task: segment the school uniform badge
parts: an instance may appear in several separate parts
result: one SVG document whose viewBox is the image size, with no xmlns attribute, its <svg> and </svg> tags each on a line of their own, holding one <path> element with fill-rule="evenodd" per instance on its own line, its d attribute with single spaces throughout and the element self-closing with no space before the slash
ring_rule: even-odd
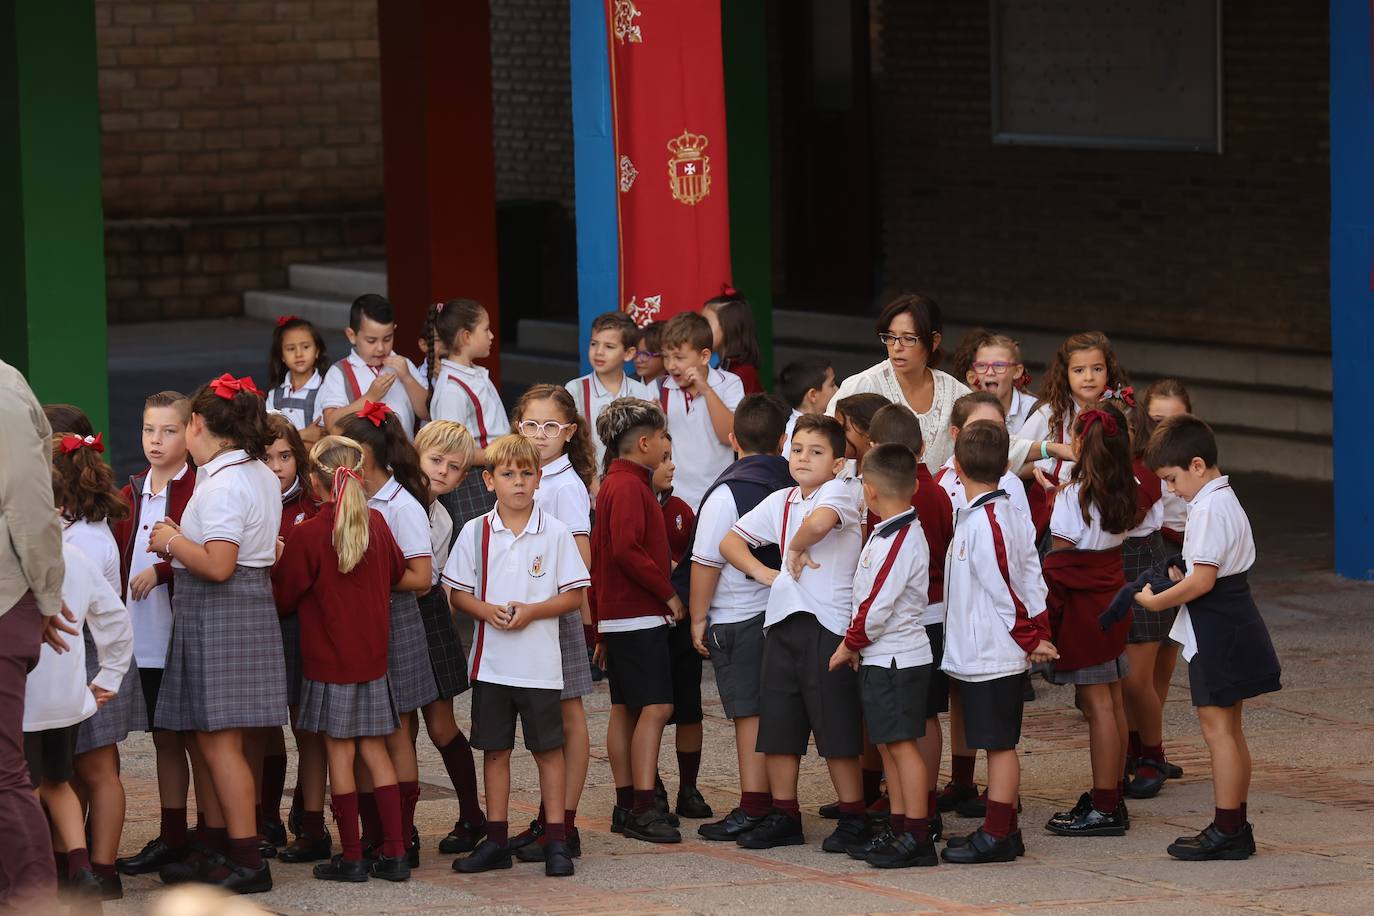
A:
<svg viewBox="0 0 1374 916">
<path fill-rule="evenodd" d="M 543 555 L 538 555 L 533 558 L 529 573 L 532 578 L 539 578 L 545 575 L 546 570 L 543 567 Z"/>
<path fill-rule="evenodd" d="M 682 531 L 684 526 L 684 520 L 682 514 L 677 514 L 675 518 L 675 523 L 677 531 Z"/>
</svg>

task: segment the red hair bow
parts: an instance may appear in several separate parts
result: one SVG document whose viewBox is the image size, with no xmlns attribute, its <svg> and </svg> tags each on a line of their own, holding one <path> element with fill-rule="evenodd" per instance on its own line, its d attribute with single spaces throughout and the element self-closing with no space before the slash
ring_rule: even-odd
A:
<svg viewBox="0 0 1374 916">
<path fill-rule="evenodd" d="M 739 296 L 737 289 L 728 283 L 722 284 L 721 293 L 723 297 L 736 298 Z"/>
<path fill-rule="evenodd" d="M 348 480 L 353 479 L 361 485 L 363 481 L 360 473 L 350 468 L 340 466 L 335 469 L 332 480 L 331 497 L 333 501 L 337 503 Z"/>
<path fill-rule="evenodd" d="M 250 377 L 235 378 L 227 372 L 210 383 L 213 391 L 216 395 L 226 400 L 232 400 L 239 392 L 244 391 L 262 397 L 262 392 L 255 385 Z"/>
<path fill-rule="evenodd" d="M 296 315 L 282 315 L 277 318 L 276 323 L 279 328 L 283 327 L 290 322 L 301 320 Z"/>
<path fill-rule="evenodd" d="M 370 422 L 376 427 L 380 428 L 388 417 L 393 413 L 392 409 L 383 402 L 365 401 L 363 408 L 359 410 L 357 416 Z"/>
<path fill-rule="evenodd" d="M 1115 418 L 1103 410 L 1093 409 L 1083 412 L 1080 416 L 1079 420 L 1080 434 L 1084 436 L 1094 423 L 1101 423 L 1106 434 L 1113 437 L 1119 434 L 1119 426 Z"/>
<path fill-rule="evenodd" d="M 75 434 L 68 434 L 63 437 L 60 444 L 63 454 L 69 454 L 84 447 L 89 448 L 98 453 L 103 453 L 105 449 L 100 432 L 92 436 L 82 436 Z"/>
<path fill-rule="evenodd" d="M 1100 400 L 1105 401 L 1114 399 L 1119 400 L 1131 407 L 1136 407 L 1133 395 L 1134 390 L 1133 387 L 1124 385 L 1113 389 L 1109 387 L 1103 393 Z"/>
</svg>

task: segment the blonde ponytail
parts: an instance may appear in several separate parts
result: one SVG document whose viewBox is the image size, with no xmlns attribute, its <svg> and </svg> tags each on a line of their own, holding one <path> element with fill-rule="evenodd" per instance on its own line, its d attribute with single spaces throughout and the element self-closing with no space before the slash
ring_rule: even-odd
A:
<svg viewBox="0 0 1374 916">
<path fill-rule="evenodd" d="M 330 493 L 335 506 L 335 514 L 332 539 L 341 573 L 348 573 L 360 563 L 369 547 L 370 531 L 367 497 L 362 484 L 363 448 L 356 441 L 342 436 L 327 436 L 318 441 L 311 450 L 312 474 L 320 491 Z"/>
</svg>

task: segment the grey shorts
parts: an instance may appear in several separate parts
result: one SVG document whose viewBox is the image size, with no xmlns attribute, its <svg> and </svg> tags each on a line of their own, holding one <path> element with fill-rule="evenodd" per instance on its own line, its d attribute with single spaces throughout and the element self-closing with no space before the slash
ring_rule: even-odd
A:
<svg viewBox="0 0 1374 916">
<path fill-rule="evenodd" d="M 860 695 L 865 723 L 871 743 L 882 745 L 914 740 L 925 736 L 927 697 L 933 665 L 929 663 L 918 666 L 899 668 L 894 662 L 889 666 L 861 664 L 858 674 Z"/>
<path fill-rule="evenodd" d="M 473 747 L 484 751 L 513 750 L 517 715 L 520 721 L 526 749 L 533 753 L 555 750 L 564 744 L 560 696 L 560 689 L 554 688 L 518 687 L 479 681 L 472 686 L 472 726 L 469 740 Z"/>
<path fill-rule="evenodd" d="M 810 736 L 814 736 L 819 757 L 859 757 L 863 751 L 862 717 L 857 674 L 847 666 L 829 672 L 827 663 L 842 639 L 827 630 L 809 613 L 795 613 L 770 627 L 765 641 L 761 683 L 759 732 L 755 748 L 759 753 L 806 756 Z"/>
<path fill-rule="evenodd" d="M 705 642 L 709 650 L 719 694 L 725 716 L 729 719 L 757 716 L 759 712 L 764 640 L 763 626 L 764 614 L 760 613 L 753 617 L 736 623 L 714 624 L 708 627 Z"/>
</svg>

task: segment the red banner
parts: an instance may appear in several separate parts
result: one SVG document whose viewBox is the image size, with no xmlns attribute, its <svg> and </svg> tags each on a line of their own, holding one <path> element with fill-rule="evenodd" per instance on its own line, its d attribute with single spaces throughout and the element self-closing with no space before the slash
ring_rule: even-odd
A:
<svg viewBox="0 0 1374 916">
<path fill-rule="evenodd" d="M 613 114 L 618 180 L 620 306 L 640 324 L 697 309 L 730 281 L 726 125 L 719 0 L 606 0 Z"/>
</svg>

